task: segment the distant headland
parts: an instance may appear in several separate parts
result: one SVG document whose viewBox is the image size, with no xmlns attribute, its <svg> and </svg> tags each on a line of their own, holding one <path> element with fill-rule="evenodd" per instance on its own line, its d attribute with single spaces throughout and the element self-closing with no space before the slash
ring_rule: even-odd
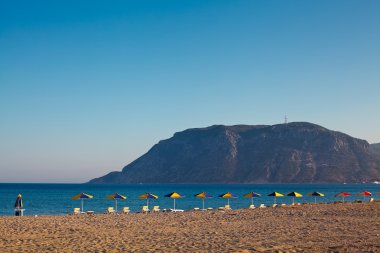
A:
<svg viewBox="0 0 380 253">
<path fill-rule="evenodd" d="M 162 141 L 155 145 L 145 154 L 128 165 L 120 172 L 112 172 L 100 178 L 93 179 L 88 182 L 93 184 L 112 183 L 118 184 L 141 183 L 369 183 L 380 180 L 380 144 L 374 144 L 370 145 L 367 141 L 355 138 L 343 133 L 329 130 L 321 126 L 305 122 L 295 122 L 286 124 L 270 125 L 236 125 L 232 126 L 216 125 L 204 128 L 189 129 L 181 132 L 175 133 L 173 137 Z"/>
</svg>

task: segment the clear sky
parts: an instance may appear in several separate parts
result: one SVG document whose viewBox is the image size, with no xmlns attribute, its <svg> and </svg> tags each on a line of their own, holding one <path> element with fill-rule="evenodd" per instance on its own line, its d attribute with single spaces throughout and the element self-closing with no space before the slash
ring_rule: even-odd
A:
<svg viewBox="0 0 380 253">
<path fill-rule="evenodd" d="M 258 1 L 220 0 L 142 1 L 0 1 L 0 182 L 83 182 L 121 168 L 149 150 L 159 140 L 171 137 L 173 133 L 194 127 L 203 127 L 215 124 L 282 124 L 286 113 L 290 121 L 308 121 L 367 140 L 371 143 L 380 141 L 380 0 L 370 0 Z"/>
</svg>

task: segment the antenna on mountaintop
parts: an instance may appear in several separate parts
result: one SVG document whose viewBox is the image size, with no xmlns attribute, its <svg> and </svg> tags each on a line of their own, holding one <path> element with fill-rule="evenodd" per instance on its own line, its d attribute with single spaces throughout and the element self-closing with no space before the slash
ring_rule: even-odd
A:
<svg viewBox="0 0 380 253">
<path fill-rule="evenodd" d="M 289 123 L 288 122 L 288 119 L 286 114 L 284 120 L 285 120 L 285 124 Z"/>
</svg>

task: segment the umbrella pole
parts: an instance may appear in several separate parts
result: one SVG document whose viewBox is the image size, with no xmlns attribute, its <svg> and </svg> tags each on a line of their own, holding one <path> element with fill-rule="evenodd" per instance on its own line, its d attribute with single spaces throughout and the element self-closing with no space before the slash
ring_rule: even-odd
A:
<svg viewBox="0 0 380 253">
<path fill-rule="evenodd" d="M 229 197 L 228 200 L 228 205 L 230 205 L 229 201 Z"/>
<path fill-rule="evenodd" d="M 316 205 L 316 198 L 315 196 L 314 199 L 315 201 L 314 201 Z"/>
<path fill-rule="evenodd" d="M 117 213 L 117 199 L 115 199 L 115 210 Z"/>
<path fill-rule="evenodd" d="M 202 208 L 204 211 L 204 198 L 202 198 Z"/>
<path fill-rule="evenodd" d="M 293 197 L 293 206 L 295 203 L 295 197 Z"/>
<path fill-rule="evenodd" d="M 175 209 L 175 203 L 176 199 L 174 197 L 173 201 L 174 199 L 174 211 Z"/>
<path fill-rule="evenodd" d="M 81 199 L 81 207 L 83 213 L 83 199 Z"/>
<path fill-rule="evenodd" d="M 253 205 L 253 197 L 251 197 L 251 205 Z"/>
<path fill-rule="evenodd" d="M 147 206 L 149 210 L 148 202 L 149 204 L 148 200 L 149 202 L 149 200 L 147 197 Z"/>
<path fill-rule="evenodd" d="M 342 202 L 344 203 L 344 195 L 342 198 Z"/>
</svg>

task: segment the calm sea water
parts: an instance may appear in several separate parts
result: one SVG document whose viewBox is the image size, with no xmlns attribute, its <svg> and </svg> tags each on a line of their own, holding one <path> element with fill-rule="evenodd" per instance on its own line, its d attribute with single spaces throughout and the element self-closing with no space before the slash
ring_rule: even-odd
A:
<svg viewBox="0 0 380 253">
<path fill-rule="evenodd" d="M 297 202 L 313 202 L 315 198 L 306 196 L 307 193 L 317 191 L 324 193 L 325 197 L 318 198 L 318 201 L 325 202 L 330 202 L 339 199 L 334 197 L 335 194 L 345 190 L 353 195 L 346 198 L 346 201 L 352 201 L 363 198 L 355 195 L 359 192 L 365 190 L 375 193 L 380 192 L 380 185 L 370 184 L 257 184 L 253 185 L 247 184 L 213 184 L 209 185 L 187 184 L 167 184 L 111 185 L 64 184 L 0 184 L 0 215 L 14 215 L 14 210 L 13 205 L 18 194 L 22 193 L 25 211 L 25 215 L 35 215 L 66 214 L 71 213 L 74 207 L 80 207 L 80 200 L 71 200 L 71 197 L 81 192 L 85 192 L 94 196 L 93 199 L 84 200 L 84 210 L 92 210 L 96 213 L 103 213 L 108 206 L 114 206 L 114 201 L 105 198 L 105 196 L 117 192 L 128 197 L 127 199 L 118 201 L 119 209 L 124 206 L 129 206 L 132 212 L 139 211 L 146 201 L 136 197 L 146 192 L 150 192 L 159 196 L 158 200 L 150 200 L 150 206 L 159 205 L 161 209 L 166 208 L 172 208 L 173 204 L 173 200 L 163 196 L 174 191 L 178 192 L 186 196 L 185 198 L 176 200 L 176 208 L 183 209 L 191 209 L 195 207 L 201 207 L 202 204 L 201 199 L 194 198 L 194 194 L 205 191 L 213 195 L 213 198 L 205 200 L 206 206 L 215 208 L 223 206 L 227 203 L 226 199 L 219 198 L 218 195 L 222 194 L 228 191 L 238 196 L 238 198 L 230 200 L 230 204 L 233 209 L 249 207 L 250 199 L 243 198 L 244 194 L 251 191 L 260 193 L 263 197 L 253 199 L 255 204 L 269 204 L 273 203 L 273 198 L 265 196 L 274 191 L 285 194 L 292 191 L 297 191 L 305 196 L 301 198 L 297 198 Z M 276 198 L 278 203 L 284 203 L 289 204 L 293 201 L 291 197 Z M 380 196 L 375 196 L 378 200 Z"/>
</svg>

